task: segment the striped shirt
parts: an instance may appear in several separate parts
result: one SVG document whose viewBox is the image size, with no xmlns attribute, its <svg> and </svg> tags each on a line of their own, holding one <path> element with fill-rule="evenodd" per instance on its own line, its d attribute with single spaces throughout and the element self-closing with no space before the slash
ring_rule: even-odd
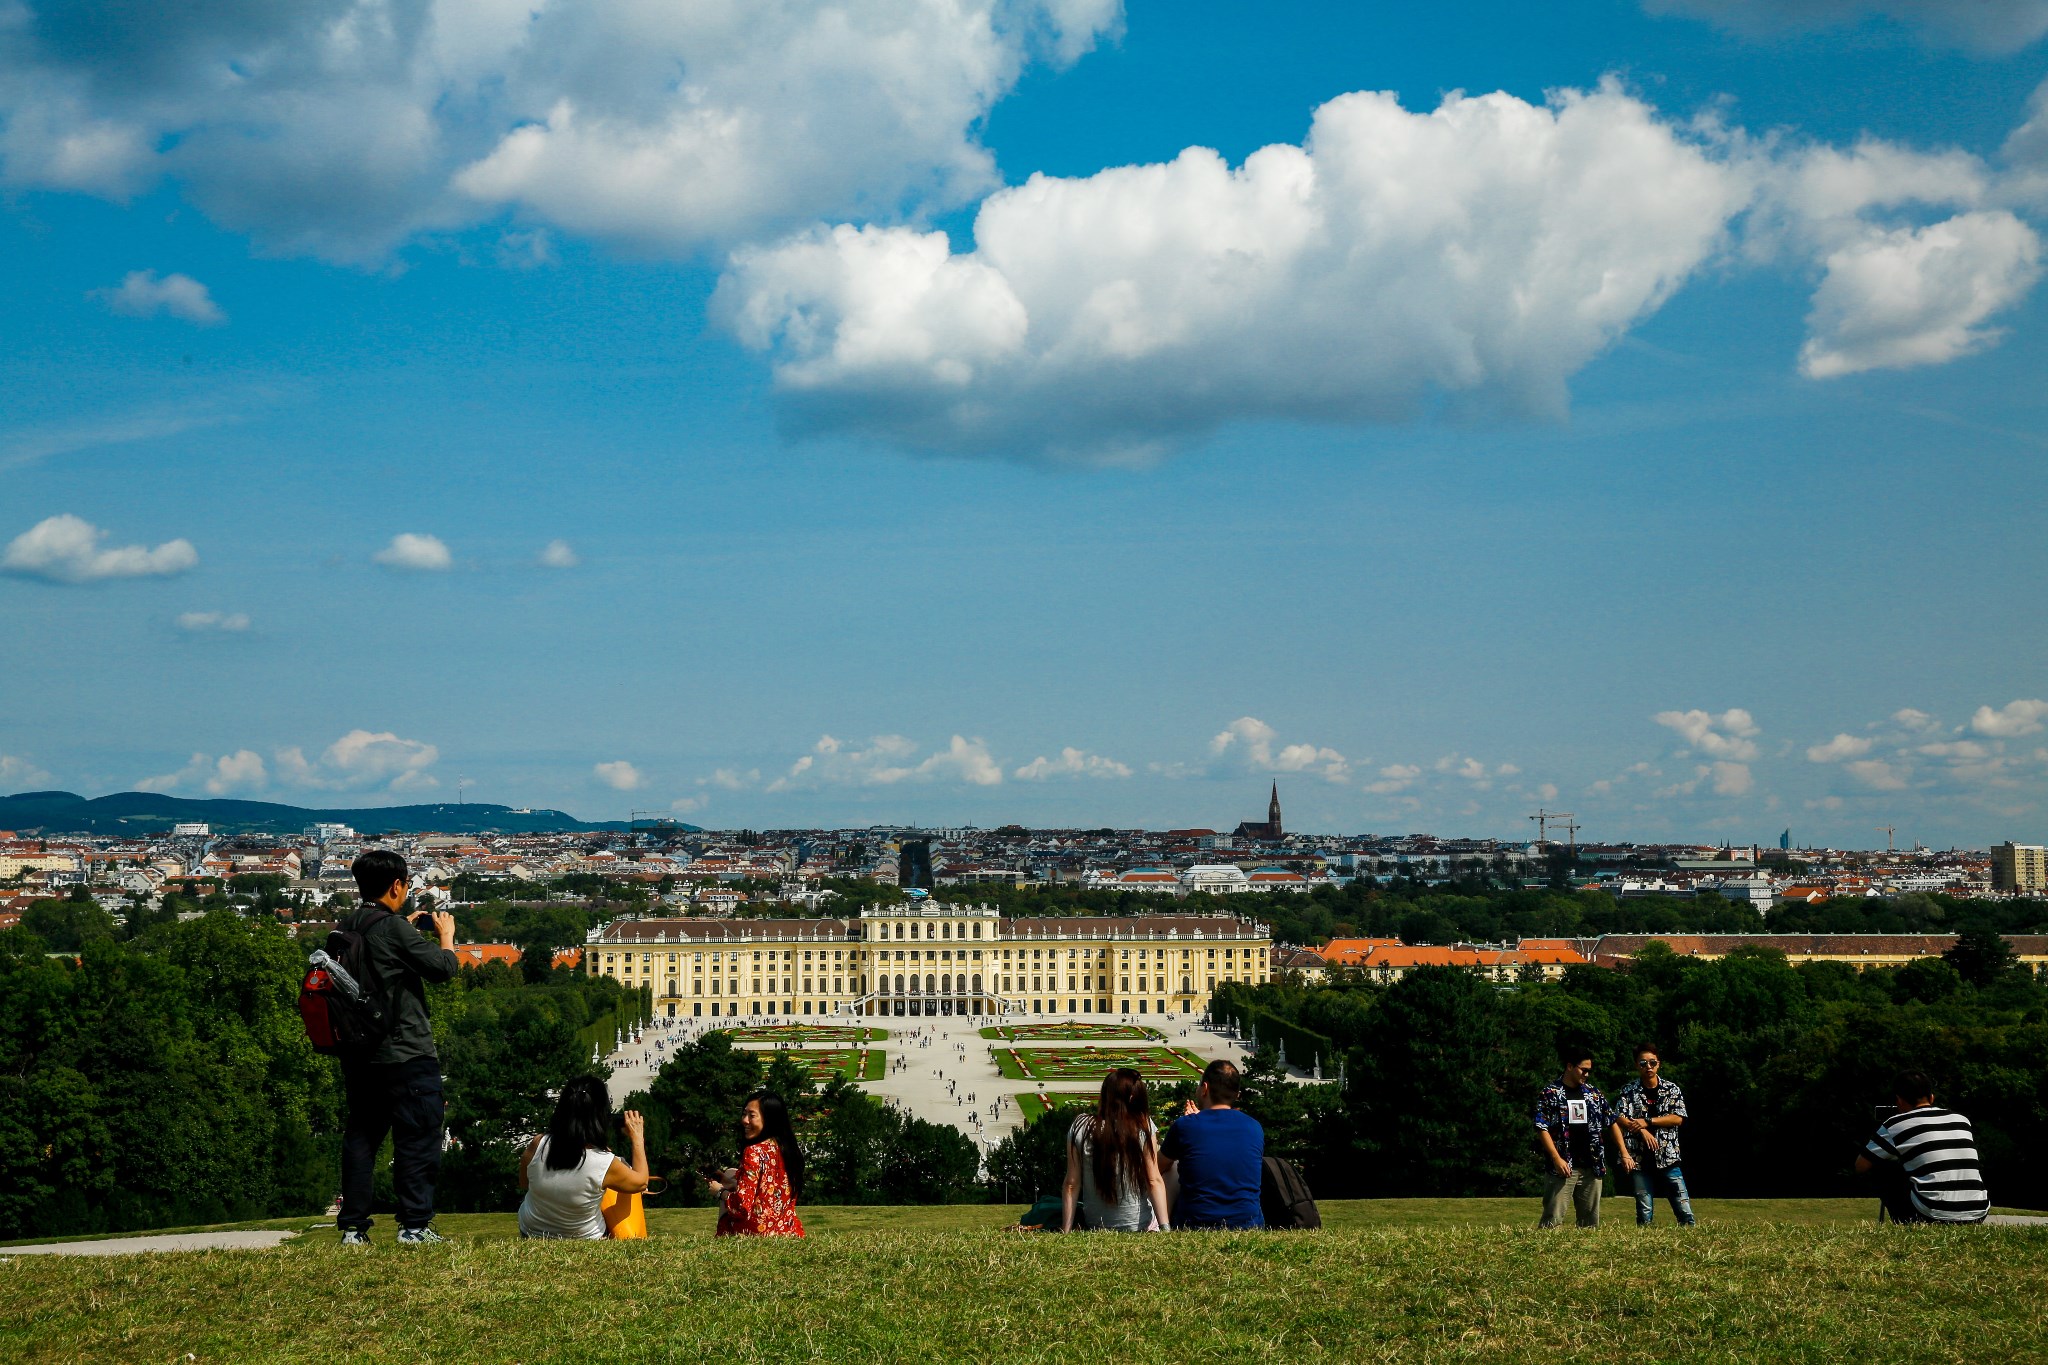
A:
<svg viewBox="0 0 2048 1365">
<path fill-rule="evenodd" d="M 1965 1115 L 1930 1104 L 1898 1113 L 1881 1125 L 1865 1150 L 1870 1159 L 1882 1166 L 1896 1166 L 1904 1173 L 1912 1206 L 1926 1218 L 1940 1222 L 1974 1223 L 1985 1219 L 1991 1203 L 1982 1176 L 1972 1128 Z"/>
</svg>

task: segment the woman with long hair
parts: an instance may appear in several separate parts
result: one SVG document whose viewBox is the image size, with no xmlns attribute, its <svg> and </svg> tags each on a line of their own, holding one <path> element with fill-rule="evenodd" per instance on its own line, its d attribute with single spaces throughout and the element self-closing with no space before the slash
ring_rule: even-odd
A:
<svg viewBox="0 0 2048 1365">
<path fill-rule="evenodd" d="M 1062 1232 L 1075 1227 L 1077 1200 L 1086 1228 L 1123 1231 L 1164 1230 L 1167 1225 L 1167 1198 L 1158 1162 L 1158 1136 L 1149 1114 L 1149 1094 L 1139 1071 L 1119 1067 L 1104 1076 L 1096 1111 L 1077 1116 L 1067 1135 L 1067 1171 L 1063 1189 Z"/>
<path fill-rule="evenodd" d="M 612 1128 L 612 1111 L 604 1081 L 581 1075 L 565 1083 L 546 1132 L 531 1139 L 521 1159 L 519 1185 L 526 1193 L 517 1216 L 522 1237 L 597 1240 L 608 1236 L 601 1208 L 605 1188 L 632 1195 L 646 1190 L 651 1182 L 641 1113 L 627 1110 L 622 1118 L 633 1149 L 631 1166 L 613 1155 L 607 1146 Z"/>
<path fill-rule="evenodd" d="M 740 1166 L 722 1172 L 720 1178 L 710 1182 L 711 1189 L 722 1197 L 722 1210 L 716 1230 L 718 1236 L 750 1235 L 804 1237 L 804 1229 L 795 1209 L 803 1184 L 804 1161 L 785 1102 L 773 1093 L 762 1089 L 747 1097 L 740 1118 L 743 1146 Z"/>
</svg>

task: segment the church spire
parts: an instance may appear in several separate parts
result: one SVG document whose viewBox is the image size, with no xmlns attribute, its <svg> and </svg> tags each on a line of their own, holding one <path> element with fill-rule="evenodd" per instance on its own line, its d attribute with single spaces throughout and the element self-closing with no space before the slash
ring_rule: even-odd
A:
<svg viewBox="0 0 2048 1365">
<path fill-rule="evenodd" d="M 1282 835 L 1282 822 L 1281 809 L 1277 791 L 1277 779 L 1272 785 L 1272 793 L 1269 806 L 1269 826 L 1271 839 L 1278 840 Z"/>
</svg>

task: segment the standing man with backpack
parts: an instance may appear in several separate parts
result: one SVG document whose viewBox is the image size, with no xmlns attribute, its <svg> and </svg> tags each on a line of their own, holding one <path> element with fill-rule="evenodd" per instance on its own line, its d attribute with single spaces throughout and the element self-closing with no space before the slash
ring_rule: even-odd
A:
<svg viewBox="0 0 2048 1365">
<path fill-rule="evenodd" d="M 389 849 L 370 849 L 351 864 L 363 904 L 339 923 L 333 937 L 344 949 L 337 956 L 360 963 L 364 987 L 381 1008 L 383 1033 L 341 1055 L 348 1114 L 342 1156 L 342 1203 L 337 1221 L 343 1245 L 368 1245 L 375 1160 L 388 1131 L 393 1140 L 392 1170 L 401 1245 L 426 1245 L 446 1240 L 432 1229 L 434 1184 L 443 1147 L 443 1085 L 423 985 L 448 981 L 457 969 L 454 916 L 443 911 L 431 914 L 430 923 L 440 946 L 430 945 L 413 920 L 400 913 L 409 893 L 409 869 L 403 857 Z"/>
</svg>

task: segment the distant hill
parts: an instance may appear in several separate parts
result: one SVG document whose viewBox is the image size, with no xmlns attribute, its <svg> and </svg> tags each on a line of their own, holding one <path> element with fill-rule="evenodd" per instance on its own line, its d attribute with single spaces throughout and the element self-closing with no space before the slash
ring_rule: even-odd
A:
<svg viewBox="0 0 2048 1365">
<path fill-rule="evenodd" d="M 88 799 L 69 792 L 43 791 L 0 796 L 0 830 L 127 835 L 163 833 L 176 823 L 205 822 L 215 834 L 296 834 L 312 823 L 342 823 L 364 833 L 553 833 L 589 830 L 622 831 L 629 827 L 625 822 L 581 820 L 559 810 L 513 808 L 485 803 L 451 803 L 361 808 L 315 809 L 270 802 L 227 799 L 191 799 L 132 791 Z M 696 826 L 676 825 L 678 831 L 699 832 Z"/>
</svg>

